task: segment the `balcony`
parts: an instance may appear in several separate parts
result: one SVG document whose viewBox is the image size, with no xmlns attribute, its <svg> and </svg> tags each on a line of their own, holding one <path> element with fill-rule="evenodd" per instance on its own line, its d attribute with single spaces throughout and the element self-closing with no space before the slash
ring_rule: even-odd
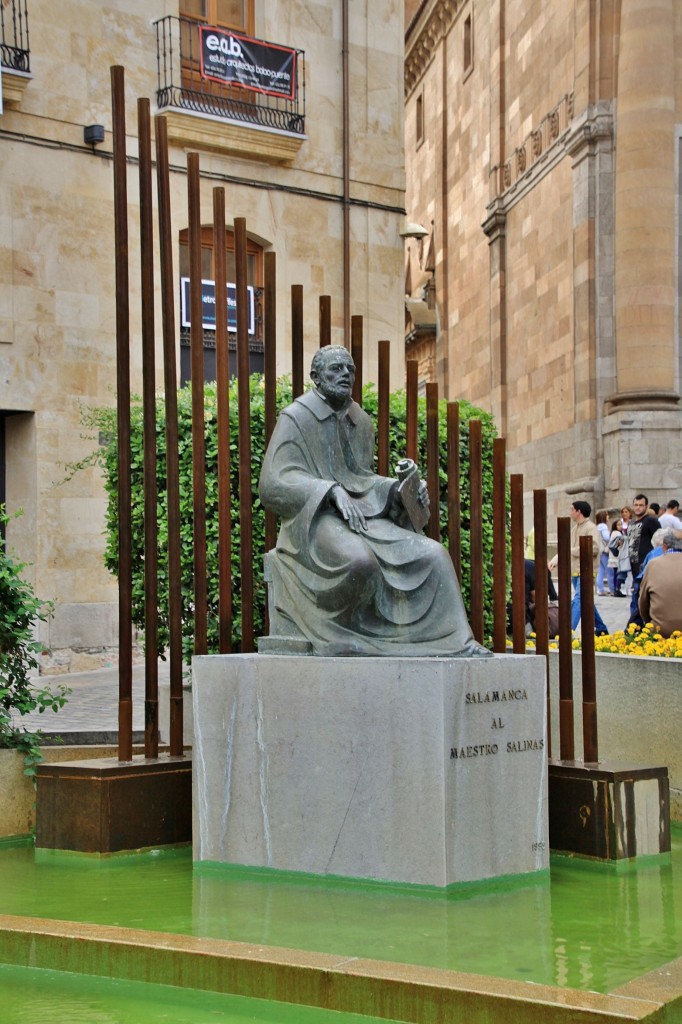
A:
<svg viewBox="0 0 682 1024">
<path fill-rule="evenodd" d="M 209 149 L 273 163 L 290 163 L 305 140 L 305 52 L 203 26 L 191 20 L 169 15 L 156 22 L 158 79 L 157 104 L 159 112 L 166 116 L 169 139 L 181 145 Z M 258 54 L 282 54 L 289 62 L 286 74 L 287 88 L 267 87 L 268 83 L 252 76 L 248 83 L 220 76 L 233 74 L 226 66 L 237 64 L 229 57 L 243 45 Z M 252 66 L 244 59 L 239 61 L 239 67 Z M 215 67 L 206 64 L 211 58 L 217 62 Z M 283 73 L 273 72 L 273 82 Z"/>
<path fill-rule="evenodd" d="M 27 0 L 0 0 L 0 63 L 2 67 L 2 101 L 9 104 L 19 102 L 30 79 L 30 56 Z"/>
</svg>

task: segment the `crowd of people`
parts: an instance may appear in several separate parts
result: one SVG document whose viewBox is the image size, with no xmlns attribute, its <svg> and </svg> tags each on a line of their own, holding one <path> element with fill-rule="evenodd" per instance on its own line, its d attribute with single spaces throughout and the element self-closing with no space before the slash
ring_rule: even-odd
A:
<svg viewBox="0 0 682 1024">
<path fill-rule="evenodd" d="M 592 538 L 594 576 L 597 596 L 629 600 L 629 606 L 624 606 L 623 630 L 633 624 L 640 629 L 646 622 L 653 622 L 663 637 L 668 637 L 676 630 L 682 631 L 682 558 L 661 557 L 682 553 L 682 524 L 678 499 L 671 498 L 664 509 L 656 502 L 650 502 L 645 494 L 637 493 L 632 503 L 617 510 L 599 509 L 592 520 L 592 508 L 587 501 L 577 500 L 570 505 L 571 529 L 571 574 L 573 593 L 571 609 L 572 629 L 576 630 L 581 616 L 580 579 L 580 539 L 586 536 Z M 594 627 L 597 636 L 609 632 L 595 602 Z M 535 572 L 533 537 L 531 530 L 526 552 Z M 557 567 L 556 555 L 549 563 L 550 573 Z"/>
</svg>

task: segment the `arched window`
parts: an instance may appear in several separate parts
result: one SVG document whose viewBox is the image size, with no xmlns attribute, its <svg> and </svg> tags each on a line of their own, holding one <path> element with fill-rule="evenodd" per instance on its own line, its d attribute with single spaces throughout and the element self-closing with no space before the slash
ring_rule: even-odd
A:
<svg viewBox="0 0 682 1024">
<path fill-rule="evenodd" d="M 263 272 L 263 249 L 257 242 L 247 238 L 247 285 L 253 289 L 253 332 L 249 336 L 250 372 L 261 372 L 263 367 L 262 314 Z M 201 275 L 203 281 L 215 281 L 215 265 L 212 227 L 201 227 Z M 215 331 L 204 327 L 204 380 L 216 380 Z M 191 380 L 190 328 L 181 322 L 181 385 Z M 179 247 L 179 273 L 181 281 L 189 278 L 190 268 L 188 233 L 186 229 L 180 232 Z M 227 277 L 228 285 L 235 283 L 235 250 L 234 235 L 231 230 L 226 230 L 225 240 Z M 236 332 L 228 331 L 230 374 L 236 375 Z"/>
</svg>

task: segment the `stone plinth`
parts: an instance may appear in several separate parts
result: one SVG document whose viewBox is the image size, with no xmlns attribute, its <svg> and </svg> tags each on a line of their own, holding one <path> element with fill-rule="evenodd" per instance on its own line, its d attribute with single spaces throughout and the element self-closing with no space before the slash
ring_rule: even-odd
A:
<svg viewBox="0 0 682 1024">
<path fill-rule="evenodd" d="M 544 660 L 534 656 L 498 656 L 488 659 L 325 659 L 259 655 L 196 656 L 193 661 L 194 744 L 194 859 L 304 872 L 439 886 L 544 870 L 548 867 L 547 770 Z"/>
</svg>

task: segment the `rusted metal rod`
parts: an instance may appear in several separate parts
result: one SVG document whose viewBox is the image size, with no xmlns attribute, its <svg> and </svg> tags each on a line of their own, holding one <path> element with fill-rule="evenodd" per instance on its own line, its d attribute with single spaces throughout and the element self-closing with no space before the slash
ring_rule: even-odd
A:
<svg viewBox="0 0 682 1024">
<path fill-rule="evenodd" d="M 225 195 L 224 188 L 213 189 L 213 234 L 214 238 L 216 345 L 217 421 L 218 511 L 218 539 L 219 649 L 220 653 L 232 653 L 232 609 L 231 546 L 230 436 L 229 385 L 229 365 Z"/>
<path fill-rule="evenodd" d="M 511 500 L 511 585 L 512 607 L 512 628 L 513 650 L 516 654 L 525 653 L 526 647 L 525 618 L 525 576 L 524 553 L 523 498 L 523 474 L 512 474 L 510 478 Z"/>
<path fill-rule="evenodd" d="M 190 341 L 191 363 L 193 516 L 194 627 L 194 653 L 200 655 L 207 654 L 207 593 L 206 550 L 205 472 L 204 377 L 201 240 L 200 177 L 198 153 L 190 152 L 188 156 L 188 221 L 190 276 Z"/>
<path fill-rule="evenodd" d="M 438 410 L 438 383 L 426 383 L 426 475 L 430 504 L 430 515 L 426 530 L 427 535 L 432 539 L 440 541 L 440 456 Z"/>
<path fill-rule="evenodd" d="M 593 541 L 591 537 L 580 537 L 580 544 L 581 654 L 582 689 L 583 736 L 583 758 L 585 762 L 595 763 L 599 761 L 598 752 L 595 647 L 594 638 L 594 592 Z"/>
<path fill-rule="evenodd" d="M 353 388 L 353 400 L 362 407 L 363 367 L 363 317 L 359 315 L 353 315 L 351 318 L 351 356 L 355 365 L 355 376 Z"/>
<path fill-rule="evenodd" d="M 156 116 L 155 122 L 159 235 L 165 405 L 166 469 L 166 487 L 168 550 L 170 707 L 169 743 L 171 756 L 183 755 L 182 631 L 182 592 L 177 397 L 176 349 L 174 305 L 175 287 L 172 256 L 174 244 L 171 217 L 167 124 L 165 116 Z"/>
<path fill-rule="evenodd" d="M 506 563 L 507 516 L 506 511 L 506 443 L 504 438 L 494 438 L 493 443 L 493 496 L 492 500 L 493 542 L 492 558 L 493 566 L 493 650 L 497 653 L 504 653 L 506 649 L 507 624 L 506 593 L 507 570 Z"/>
<path fill-rule="evenodd" d="M 390 341 L 381 339 L 378 343 L 378 412 L 377 435 L 378 440 L 377 459 L 378 474 L 382 476 L 389 476 L 389 379 L 390 357 Z"/>
<path fill-rule="evenodd" d="M 571 593 L 570 517 L 560 517 L 557 521 L 558 557 L 559 641 L 559 712 L 560 734 L 560 759 L 565 760 L 573 760 L 575 756 L 572 658 Z"/>
<path fill-rule="evenodd" d="M 254 649 L 254 612 L 252 508 L 250 405 L 248 331 L 247 254 L 247 240 L 245 218 L 234 218 L 236 277 L 237 324 L 237 345 L 239 484 L 240 528 L 240 563 L 242 628 L 241 653 L 251 653 Z"/>
<path fill-rule="evenodd" d="M 276 319 L 276 256 L 274 252 L 266 252 L 264 256 L 264 371 L 265 393 L 265 446 L 267 447 L 275 426 L 277 414 L 276 403 L 276 360 L 277 342 Z M 265 511 L 265 552 L 271 550 L 276 545 L 277 519 L 275 512 Z"/>
<path fill-rule="evenodd" d="M 130 417 L 130 356 L 128 240 L 127 209 L 127 175 L 124 68 L 115 65 L 111 70 L 114 189 L 115 276 L 116 316 L 118 507 L 118 583 L 119 643 L 118 757 L 120 761 L 130 761 L 132 757 L 132 585 L 131 506 Z"/>
<path fill-rule="evenodd" d="M 460 435 L 459 402 L 447 402 L 446 418 L 448 497 L 448 535 L 450 556 L 460 585 L 462 581 L 461 560 L 461 496 L 460 473 L 460 453 L 459 449 Z"/>
<path fill-rule="evenodd" d="M 479 643 L 484 644 L 483 560 L 482 515 L 483 506 L 482 493 L 482 424 L 480 419 L 470 419 L 469 424 L 469 457 L 470 503 L 469 510 L 470 532 L 470 566 L 471 626 L 474 637 Z"/>
<path fill-rule="evenodd" d="M 546 490 L 538 489 L 533 492 L 534 513 L 533 517 L 535 564 L 535 619 L 536 653 L 545 657 L 546 685 L 547 739 L 548 756 L 551 757 L 550 679 L 549 670 L 548 585 L 547 554 L 547 503 Z"/>
<path fill-rule="evenodd" d="M 417 463 L 419 462 L 418 445 L 418 364 L 416 360 L 407 360 L 406 365 L 406 456 Z"/>
<path fill-rule="evenodd" d="M 319 348 L 325 347 L 331 345 L 331 297 L 327 295 L 323 295 L 319 297 Z"/>
<path fill-rule="evenodd" d="M 292 396 L 294 400 L 303 394 L 304 386 L 303 353 L 303 287 L 299 285 L 291 285 L 291 347 L 292 369 Z"/>
<path fill-rule="evenodd" d="M 156 393 L 155 372 L 154 279 L 152 177 L 150 102 L 142 97 L 138 102 L 138 136 L 139 158 L 141 303 L 143 400 L 144 575 L 145 605 L 145 757 L 158 758 L 158 553 L 157 496 L 156 473 Z"/>
</svg>

